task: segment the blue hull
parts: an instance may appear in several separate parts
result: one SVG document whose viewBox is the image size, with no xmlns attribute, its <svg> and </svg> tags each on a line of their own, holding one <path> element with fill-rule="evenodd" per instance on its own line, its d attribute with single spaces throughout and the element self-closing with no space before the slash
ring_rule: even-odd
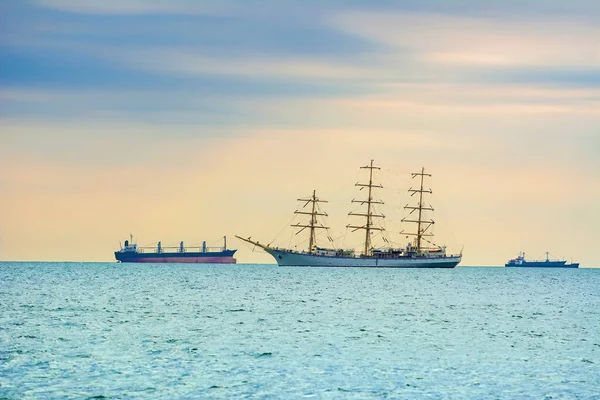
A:
<svg viewBox="0 0 600 400">
<path fill-rule="evenodd" d="M 531 262 L 525 261 L 521 264 L 517 264 L 509 263 L 505 264 L 505 267 L 523 267 L 528 268 L 526 267 L 545 268 L 579 268 L 579 263 L 568 264 L 564 261 L 543 261 L 537 262 L 533 261 Z"/>
</svg>

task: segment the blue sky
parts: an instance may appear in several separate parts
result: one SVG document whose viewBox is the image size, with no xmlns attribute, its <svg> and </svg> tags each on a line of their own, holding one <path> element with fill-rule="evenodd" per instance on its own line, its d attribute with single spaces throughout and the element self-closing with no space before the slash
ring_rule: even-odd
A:
<svg viewBox="0 0 600 400">
<path fill-rule="evenodd" d="M 600 4 L 596 1 L 272 1 L 84 1 L 66 0 L 4 1 L 0 2 L 0 155 L 3 159 L 0 186 L 10 206 L 44 189 L 54 193 L 53 201 L 80 204 L 89 199 L 91 187 L 72 185 L 74 176 L 82 171 L 101 180 L 116 208 L 124 188 L 117 185 L 118 171 L 166 179 L 174 192 L 194 181 L 191 172 L 177 184 L 163 174 L 207 168 L 197 158 L 209 159 L 220 167 L 211 176 L 245 186 L 244 165 L 259 165 L 257 158 L 279 164 L 275 173 L 265 164 L 263 174 L 293 174 L 300 167 L 280 154 L 264 153 L 276 140 L 286 152 L 300 152 L 309 160 L 301 167 L 330 170 L 333 165 L 353 169 L 357 160 L 382 159 L 408 169 L 396 155 L 408 153 L 405 163 L 430 165 L 449 172 L 445 179 L 471 170 L 481 174 L 479 186 L 468 187 L 472 193 L 482 187 L 491 208 L 503 207 L 519 221 L 532 213 L 505 205 L 497 194 L 511 190 L 510 180 L 524 168 L 533 171 L 535 182 L 523 178 L 521 185 L 530 185 L 522 201 L 534 210 L 539 197 L 534 188 L 561 192 L 543 201 L 552 213 L 565 209 L 586 221 L 576 223 L 571 253 L 584 241 L 598 238 L 599 209 L 588 210 L 600 201 L 600 44 Z M 0 249 L 13 258 L 29 257 L 25 249 L 16 245 L 28 231 L 14 218 L 0 230 Z M 310 193 L 311 188 L 298 187 L 298 193 L 276 193 L 268 180 L 257 180 L 255 188 L 240 189 L 245 197 L 255 197 L 257 192 L 280 201 Z M 10 214 L 43 218 L 54 209 L 37 205 Z M 133 183 L 127 190 L 153 204 L 145 185 Z M 534 245 L 542 255 L 545 242 L 564 243 L 566 238 L 542 236 Z M 122 209 L 123 229 L 149 230 L 141 221 L 128 221 Z M 60 247 L 82 227 L 73 222 L 72 233 L 60 234 L 52 246 Z M 464 243 L 475 237 L 472 221 L 460 226 Z M 221 229 L 214 220 L 205 231 L 252 228 L 235 222 Z M 504 242 L 503 253 L 520 249 L 522 238 Z M 99 241 L 123 234 L 103 225 Z M 463 194 L 448 192 L 449 204 L 461 204 Z M 40 243 L 52 223 L 37 225 Z M 110 252 L 86 249 L 94 260 Z M 256 215 L 257 220 L 272 219 L 265 208 Z M 175 197 L 155 207 L 179 206 Z M 485 248 L 471 262 L 485 263 Z M 501 225 L 503 216 L 490 222 L 490 231 Z M 333 154 L 320 148 L 333 145 L 338 149 Z M 549 230 L 544 224 L 531 235 Z M 243 205 L 233 202 L 229 214 Z M 184 234 L 193 234 L 181 225 L 176 226 Z"/>
</svg>

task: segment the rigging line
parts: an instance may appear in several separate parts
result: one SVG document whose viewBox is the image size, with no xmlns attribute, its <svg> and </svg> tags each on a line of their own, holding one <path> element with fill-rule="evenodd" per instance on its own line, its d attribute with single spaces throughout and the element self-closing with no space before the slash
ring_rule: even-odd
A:
<svg viewBox="0 0 600 400">
<path fill-rule="evenodd" d="M 332 242 L 333 239 L 327 234 L 327 230 L 325 230 L 317 233 L 316 235 L 319 240 L 319 241 L 315 241 L 315 245 L 320 241 L 321 242 Z"/>
<path fill-rule="evenodd" d="M 346 238 L 347 234 L 349 228 L 346 227 L 345 231 L 344 231 L 342 243 L 342 248 L 345 247 Z"/>
<path fill-rule="evenodd" d="M 382 232 L 382 237 L 383 237 L 389 242 L 390 242 L 390 238 L 387 234 L 389 232 L 388 227 L 387 220 L 386 222 L 384 218 L 383 224 L 386 234 L 384 236 Z"/>
<path fill-rule="evenodd" d="M 439 248 L 440 246 L 437 244 L 423 237 L 420 239 L 423 240 L 434 246 Z"/>
<path fill-rule="evenodd" d="M 322 234 L 320 235 L 324 235 L 328 238 L 330 242 L 333 242 L 333 238 L 332 240 L 331 237 L 332 230 L 328 227 L 325 230 L 324 228 L 324 232 L 319 231 L 317 234 L 317 235 Z M 321 226 L 326 226 L 330 226 L 329 219 L 328 217 L 323 217 L 323 222 L 321 222 Z"/>
<path fill-rule="evenodd" d="M 224 237 L 226 237 L 226 235 L 224 235 L 218 239 L 216 239 L 209 243 L 213 247 L 218 247 L 224 244 L 223 236 Z"/>
<path fill-rule="evenodd" d="M 242 245 L 247 247 L 250 248 L 251 248 L 252 252 L 255 252 L 256 251 L 256 247 L 258 246 L 255 245 L 251 245 L 251 244 L 244 241 L 243 240 L 243 244 Z"/>
<path fill-rule="evenodd" d="M 333 237 L 334 242 L 335 241 L 339 240 L 339 239 L 344 237 L 345 235 L 343 234 L 335 237 Z"/>
<path fill-rule="evenodd" d="M 210 242 L 207 242 L 207 247 L 222 247 L 223 243 L 223 239 L 222 238 L 220 239 L 216 239 Z"/>
<path fill-rule="evenodd" d="M 287 223 L 279 230 L 275 236 L 269 243 L 269 245 L 272 244 L 283 231 L 290 226 L 291 222 L 296 218 L 296 215 L 293 215 Z"/>
<path fill-rule="evenodd" d="M 391 243 L 392 247 L 395 247 L 400 248 L 401 246 L 401 244 L 400 243 L 393 240 L 390 240 L 390 245 Z"/>
<path fill-rule="evenodd" d="M 207 242 L 207 247 L 217 247 L 216 244 L 221 243 L 222 243 L 222 240 L 214 240 L 210 242 L 204 240 L 200 241 L 199 241 L 185 247 L 199 247 L 203 242 Z"/>
<path fill-rule="evenodd" d="M 383 167 L 382 167 L 380 171 L 383 172 L 393 175 L 399 176 L 403 177 L 407 175 L 410 175 L 411 172 L 407 170 L 408 171 L 396 171 L 389 168 Z"/>
</svg>

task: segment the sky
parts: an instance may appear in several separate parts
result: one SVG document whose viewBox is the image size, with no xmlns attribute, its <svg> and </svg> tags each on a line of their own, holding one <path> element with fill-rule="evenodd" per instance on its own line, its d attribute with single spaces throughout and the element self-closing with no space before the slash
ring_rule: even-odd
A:
<svg viewBox="0 0 600 400">
<path fill-rule="evenodd" d="M 359 208 L 351 201 L 365 196 L 354 184 L 367 178 L 361 168 L 373 159 L 380 168 L 375 179 L 385 187 L 378 191 L 388 241 L 404 247 L 401 219 L 409 201 L 410 173 L 425 168 L 431 179 L 435 242 L 464 255 L 462 265 L 500 266 L 523 250 L 531 258 L 543 258 L 546 251 L 589 267 L 600 267 L 596 253 L 600 237 L 600 4 L 595 0 L 497 1 L 463 0 L 279 1 L 0 0 L 0 260 L 73 261 L 114 261 L 114 252 L 131 233 L 140 245 L 199 244 L 220 245 L 225 234 L 240 263 L 273 263 L 272 257 L 233 238 L 235 234 L 279 246 L 307 246 L 308 237 L 287 225 L 307 221 L 292 219 L 301 199 L 318 191 L 336 247 L 360 247 L 362 235 L 345 227 L 360 222 L 347 215 Z M 322 233 L 319 244 L 330 245 Z"/>
</svg>

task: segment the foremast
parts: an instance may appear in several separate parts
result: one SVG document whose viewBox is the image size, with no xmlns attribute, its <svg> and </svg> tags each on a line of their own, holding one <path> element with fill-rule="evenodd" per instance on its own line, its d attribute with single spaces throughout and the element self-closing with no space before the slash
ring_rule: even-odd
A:
<svg viewBox="0 0 600 400">
<path fill-rule="evenodd" d="M 293 224 L 292 227 L 301 228 L 296 234 L 297 235 L 306 229 L 310 230 L 309 246 L 308 253 L 312 254 L 316 245 L 316 229 L 328 229 L 330 228 L 318 223 L 317 216 L 328 216 L 328 214 L 319 210 L 318 209 L 318 203 L 327 203 L 327 201 L 319 199 L 316 195 L 316 191 L 314 189 L 311 198 L 297 199 L 299 201 L 305 202 L 303 209 L 309 204 L 311 204 L 311 212 L 296 210 L 295 214 L 310 215 L 310 221 L 306 224 Z M 243 241 L 258 247 L 266 251 L 271 251 L 276 249 L 269 245 L 265 245 L 253 240 L 249 237 L 245 238 L 235 235 L 235 237 Z"/>
<path fill-rule="evenodd" d="M 412 187 L 407 191 L 413 196 L 417 193 L 419 193 L 419 199 L 416 206 L 412 206 L 408 204 L 403 209 L 411 210 L 409 216 L 418 210 L 417 219 L 411 219 L 403 218 L 401 222 L 417 223 L 417 232 L 401 232 L 404 234 L 411 236 L 415 236 L 416 247 L 416 251 L 419 255 L 424 248 L 422 244 L 423 240 L 432 243 L 423 237 L 432 237 L 434 235 L 427 230 L 435 223 L 433 219 L 425 220 L 423 215 L 423 211 L 435 211 L 431 206 L 427 207 L 423 205 L 423 194 L 432 194 L 432 189 L 424 189 L 424 176 L 430 177 L 433 175 L 425 173 L 424 166 L 421 171 L 422 172 L 412 173 L 412 179 L 420 177 L 420 189 L 413 189 Z"/>
<path fill-rule="evenodd" d="M 308 253 L 312 254 L 316 245 L 316 229 L 328 229 L 330 228 L 317 223 L 317 216 L 328 216 L 328 214 L 324 212 L 320 212 L 317 208 L 317 203 L 327 203 L 327 201 L 319 199 L 316 195 L 316 190 L 313 190 L 313 193 L 311 197 L 306 199 L 298 199 L 298 201 L 306 202 L 302 208 L 306 208 L 307 204 L 311 204 L 311 212 L 295 210 L 294 214 L 310 215 L 310 220 L 308 224 L 293 224 L 292 227 L 301 228 L 296 234 L 297 235 L 308 228 L 310 231 Z"/>
<path fill-rule="evenodd" d="M 371 247 L 371 240 L 370 236 L 372 231 L 383 231 L 384 229 L 379 227 L 373 226 L 373 218 L 385 218 L 384 214 L 377 214 L 373 212 L 373 204 L 385 204 L 381 201 L 377 201 L 373 200 L 372 193 L 373 188 L 383 188 L 383 186 L 379 184 L 373 184 L 373 170 L 379 170 L 380 168 L 373 165 L 374 160 L 371 160 L 370 164 L 359 168 L 364 169 L 369 169 L 369 180 L 368 184 L 360 183 L 356 183 L 355 186 L 361 187 L 361 190 L 366 187 L 368 188 L 368 196 L 367 200 L 359 200 L 353 199 L 352 203 L 361 203 L 361 205 L 367 204 L 367 213 L 355 213 L 351 212 L 347 215 L 354 216 L 359 216 L 366 217 L 366 224 L 361 226 L 352 225 L 348 225 L 347 228 L 352 228 L 354 232 L 358 230 L 365 230 L 365 239 L 363 255 L 368 256 L 370 255 Z"/>
</svg>

